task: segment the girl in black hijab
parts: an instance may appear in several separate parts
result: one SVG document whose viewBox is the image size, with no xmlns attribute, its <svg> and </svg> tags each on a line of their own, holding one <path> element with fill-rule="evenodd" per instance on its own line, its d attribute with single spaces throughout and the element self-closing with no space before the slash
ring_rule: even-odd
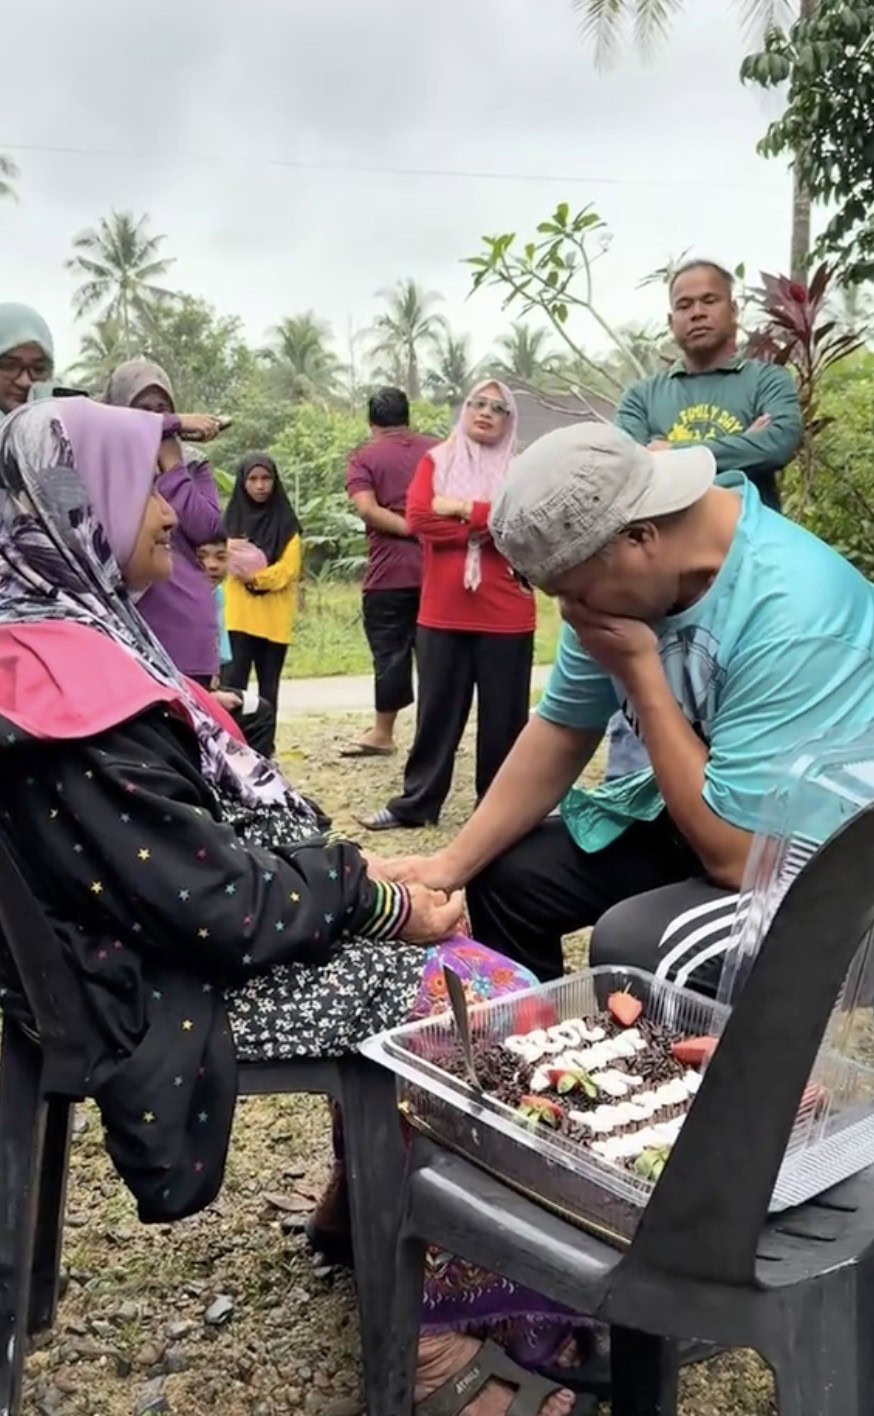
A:
<svg viewBox="0 0 874 1416">
<path fill-rule="evenodd" d="M 275 721 L 281 675 L 291 638 L 297 603 L 297 585 L 300 576 L 302 528 L 281 481 L 275 462 L 266 453 L 251 453 L 239 464 L 235 487 L 225 515 L 230 571 L 226 589 L 226 625 L 230 638 L 233 658 L 230 676 L 233 688 L 246 690 L 253 666 L 256 672 L 260 696 L 272 706 Z"/>
</svg>

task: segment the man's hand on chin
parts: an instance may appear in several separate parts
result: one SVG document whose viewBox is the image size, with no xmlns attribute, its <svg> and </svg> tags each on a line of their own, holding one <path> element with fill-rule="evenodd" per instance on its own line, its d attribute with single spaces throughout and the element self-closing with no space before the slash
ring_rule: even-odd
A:
<svg viewBox="0 0 874 1416">
<path fill-rule="evenodd" d="M 603 614 L 575 606 L 563 615 L 575 632 L 581 645 L 607 673 L 618 678 L 628 686 L 629 680 L 642 667 L 658 661 L 658 640 L 652 628 L 643 621 Z"/>
</svg>

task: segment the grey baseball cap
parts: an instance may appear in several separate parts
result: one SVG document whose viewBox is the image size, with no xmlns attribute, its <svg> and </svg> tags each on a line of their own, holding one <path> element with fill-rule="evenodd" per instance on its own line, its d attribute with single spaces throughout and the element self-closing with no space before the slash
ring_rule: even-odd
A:
<svg viewBox="0 0 874 1416">
<path fill-rule="evenodd" d="M 610 423 L 581 422 L 544 435 L 513 460 L 504 483 L 493 502 L 489 526 L 496 546 L 516 571 L 535 584 L 542 584 L 594 555 L 617 533 L 631 523 L 684 510 L 702 498 L 713 483 L 717 468 L 712 453 L 702 444 L 652 453 Z"/>
</svg>

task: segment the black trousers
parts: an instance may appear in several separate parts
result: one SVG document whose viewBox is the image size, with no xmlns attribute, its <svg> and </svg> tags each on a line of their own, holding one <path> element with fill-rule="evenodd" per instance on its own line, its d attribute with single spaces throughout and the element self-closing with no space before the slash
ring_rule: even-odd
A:
<svg viewBox="0 0 874 1416">
<path fill-rule="evenodd" d="M 259 695 L 271 707 L 272 717 L 264 739 L 269 745 L 269 750 L 262 750 L 264 756 L 272 756 L 275 748 L 276 717 L 282 671 L 288 651 L 288 646 L 238 631 L 231 631 L 229 635 L 233 657 L 229 674 L 230 686 L 243 690 L 247 689 L 253 666 L 257 677 Z"/>
<path fill-rule="evenodd" d="M 716 993 L 724 954 L 728 947 L 739 896 L 708 881 L 697 858 L 664 813 L 654 823 L 636 823 L 605 849 L 588 855 L 576 846 L 560 818 L 552 816 L 469 883 L 467 903 L 474 938 L 528 967 L 544 982 L 563 973 L 562 936 L 594 924 L 590 950 L 590 964 L 634 966 L 712 995 Z"/>
<path fill-rule="evenodd" d="M 419 629 L 417 638 L 419 689 L 415 738 L 405 769 L 403 793 L 387 804 L 398 820 L 417 825 L 436 823 L 451 786 L 456 751 L 465 728 L 476 688 L 478 707 L 476 755 L 476 791 L 479 799 L 484 795 L 529 717 L 530 681 L 533 653 L 533 634 L 491 634 Z"/>
<path fill-rule="evenodd" d="M 375 684 L 375 710 L 380 713 L 398 712 L 414 702 L 413 667 L 420 597 L 419 588 L 364 591 L 362 598 L 363 625 L 373 660 Z"/>
</svg>

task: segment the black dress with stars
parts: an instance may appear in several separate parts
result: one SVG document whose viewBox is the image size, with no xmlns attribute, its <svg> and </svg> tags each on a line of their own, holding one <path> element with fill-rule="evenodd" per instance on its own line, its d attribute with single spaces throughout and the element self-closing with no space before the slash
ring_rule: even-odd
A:
<svg viewBox="0 0 874 1416">
<path fill-rule="evenodd" d="M 166 1221 L 192 1213 L 210 1201 L 221 1185 L 235 1102 L 237 1059 L 340 1056 L 366 1037 L 407 1017 L 419 987 L 423 951 L 392 942 L 410 909 L 405 890 L 371 882 L 356 846 L 312 836 L 313 820 L 279 808 L 254 812 L 218 798 L 199 772 L 196 739 L 183 725 L 158 707 L 93 739 L 60 743 L 28 740 L 0 718 L 2 829 L 27 880 L 50 914 L 93 1025 L 88 1040 L 93 1094 L 101 1110 L 110 1157 L 136 1197 L 143 1221 Z M 7 1010 L 25 1009 L 6 952 L 0 946 L 0 999 Z"/>
</svg>

